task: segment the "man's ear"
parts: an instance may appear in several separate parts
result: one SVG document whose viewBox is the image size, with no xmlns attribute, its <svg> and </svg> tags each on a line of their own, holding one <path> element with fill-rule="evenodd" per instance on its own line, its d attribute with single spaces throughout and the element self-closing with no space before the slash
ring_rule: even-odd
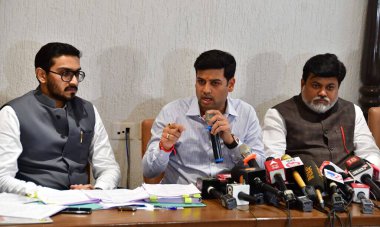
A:
<svg viewBox="0 0 380 227">
<path fill-rule="evenodd" d="M 302 79 L 301 80 L 301 89 L 306 83 L 307 82 Z"/>
<path fill-rule="evenodd" d="M 228 86 L 227 84 L 228 88 L 228 92 L 232 92 L 234 89 L 235 82 L 235 78 L 233 76 L 228 82 Z"/>
<path fill-rule="evenodd" d="M 35 69 L 35 72 L 37 80 L 41 83 L 46 83 L 46 79 L 47 75 L 44 69 L 43 69 L 39 67 Z"/>
</svg>

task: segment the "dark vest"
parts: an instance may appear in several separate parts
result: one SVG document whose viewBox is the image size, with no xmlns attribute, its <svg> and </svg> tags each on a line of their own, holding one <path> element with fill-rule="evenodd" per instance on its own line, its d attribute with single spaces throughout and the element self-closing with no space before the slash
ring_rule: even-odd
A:
<svg viewBox="0 0 380 227">
<path fill-rule="evenodd" d="M 287 132 L 286 141 L 287 145 L 285 153 L 293 157 L 300 157 L 302 160 L 311 159 L 319 166 L 324 160 L 329 160 L 343 168 L 344 162 L 348 155 L 345 151 L 342 134 L 344 134 L 347 148 L 350 153 L 354 151 L 354 146 L 353 142 L 355 125 L 355 109 L 352 103 L 339 98 L 336 104 L 330 110 L 323 114 L 316 113 L 306 106 L 299 95 L 279 104 L 274 107 L 281 114 L 284 119 Z M 344 133 L 341 132 L 343 128 Z"/>
<path fill-rule="evenodd" d="M 23 150 L 18 160 L 18 171 L 15 178 L 22 180 L 34 182 L 39 185 L 61 190 L 68 189 L 71 184 L 86 184 L 88 180 L 88 174 L 86 170 L 88 163 L 90 145 L 94 135 L 95 117 L 94 109 L 92 104 L 80 98 L 76 97 L 67 103 L 65 108 L 55 108 L 55 101 L 44 95 L 37 89 L 7 103 L 10 106 L 14 109 L 18 118 L 20 125 L 20 138 Z"/>
</svg>

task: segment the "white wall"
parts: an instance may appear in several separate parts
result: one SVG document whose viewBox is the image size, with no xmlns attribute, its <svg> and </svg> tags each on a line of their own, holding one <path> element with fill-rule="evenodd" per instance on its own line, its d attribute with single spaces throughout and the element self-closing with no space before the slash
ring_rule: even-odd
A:
<svg viewBox="0 0 380 227">
<path fill-rule="evenodd" d="M 34 57 L 39 48 L 48 42 L 57 41 L 71 43 L 84 53 L 80 63 L 87 76 L 80 86 L 80 96 L 93 102 L 97 106 L 109 133 L 113 122 L 118 121 L 140 122 L 142 119 L 155 117 L 163 105 L 172 100 L 194 94 L 194 77 L 193 62 L 201 52 L 215 48 L 227 51 L 234 55 L 238 63 L 236 75 L 237 83 L 232 96 L 236 98 L 242 98 L 255 107 L 261 120 L 268 108 L 298 93 L 300 89 L 300 80 L 304 63 L 310 57 L 316 54 L 330 52 L 336 54 L 347 66 L 348 74 L 340 89 L 340 96 L 357 104 L 359 93 L 359 71 L 367 0 L 322 0 L 318 1 L 296 0 L 147 0 L 65 0 L 0 0 L 0 103 L 2 104 L 34 88 L 38 85 L 34 75 Z M 141 182 L 140 149 L 133 148 L 132 172 L 132 187 L 138 186 Z M 125 173 L 124 158 L 124 142 L 112 139 L 112 145 Z"/>
</svg>

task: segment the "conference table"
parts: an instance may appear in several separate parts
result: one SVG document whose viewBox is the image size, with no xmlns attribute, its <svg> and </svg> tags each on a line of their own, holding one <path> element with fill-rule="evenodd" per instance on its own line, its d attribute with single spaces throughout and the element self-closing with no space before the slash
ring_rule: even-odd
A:
<svg viewBox="0 0 380 227">
<path fill-rule="evenodd" d="M 228 210 L 221 206 L 219 200 L 205 200 L 206 207 L 189 208 L 174 210 L 156 210 L 152 211 L 138 210 L 134 212 L 130 211 L 119 211 L 116 209 L 94 211 L 89 215 L 63 214 L 58 214 L 52 217 L 54 223 L 46 224 L 32 224 L 27 226 L 65 227 L 70 226 L 74 227 L 95 226 L 186 226 L 204 226 L 211 227 L 216 226 L 220 227 L 225 226 L 232 227 L 236 226 L 240 227 L 249 226 L 263 226 L 267 227 L 278 226 L 286 226 L 288 219 L 287 212 L 273 206 L 265 205 L 255 205 L 245 206 L 244 209 L 238 209 Z M 328 226 L 328 221 L 327 214 L 314 209 L 312 212 L 304 212 L 297 210 L 291 209 L 290 215 L 291 219 L 290 226 L 304 226 L 308 227 L 317 226 Z M 373 214 L 362 214 L 358 204 L 354 204 L 350 206 L 352 221 L 352 226 L 380 226 L 380 209 L 376 208 Z M 347 213 L 337 213 L 341 220 L 343 226 L 348 226 L 348 217 Z M 340 223 L 336 221 L 334 226 L 340 226 Z M 24 227 L 26 225 L 18 225 Z"/>
</svg>

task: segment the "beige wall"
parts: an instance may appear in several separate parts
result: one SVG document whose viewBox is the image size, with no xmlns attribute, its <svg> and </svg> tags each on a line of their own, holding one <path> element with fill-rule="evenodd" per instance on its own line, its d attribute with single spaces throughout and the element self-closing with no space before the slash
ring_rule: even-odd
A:
<svg viewBox="0 0 380 227">
<path fill-rule="evenodd" d="M 228 51 L 234 55 L 238 63 L 236 76 L 237 82 L 233 97 L 244 99 L 255 107 L 261 120 L 267 109 L 277 103 L 290 97 L 299 92 L 301 72 L 304 62 L 310 57 L 318 53 L 331 52 L 337 54 L 347 67 L 349 73 L 340 90 L 340 95 L 347 100 L 358 103 L 359 71 L 367 0 L 322 0 L 318 1 L 296 0 L 235 0 L 81 0 L 0 0 L 0 104 L 21 95 L 37 86 L 33 64 L 35 54 L 43 44 L 54 41 L 69 42 L 84 52 L 81 64 L 87 76 L 80 86 L 79 95 L 93 102 L 97 107 L 110 134 L 113 122 L 121 121 L 138 122 L 145 118 L 154 118 L 164 104 L 175 99 L 194 94 L 194 71 L 192 66 L 196 57 L 203 51 L 216 48 Z M 137 138 L 132 144 L 132 188 L 141 184 L 140 148 Z M 124 144 L 122 140 L 111 140 L 124 173 Z M 122 183 L 125 185 L 125 175 Z"/>
</svg>

